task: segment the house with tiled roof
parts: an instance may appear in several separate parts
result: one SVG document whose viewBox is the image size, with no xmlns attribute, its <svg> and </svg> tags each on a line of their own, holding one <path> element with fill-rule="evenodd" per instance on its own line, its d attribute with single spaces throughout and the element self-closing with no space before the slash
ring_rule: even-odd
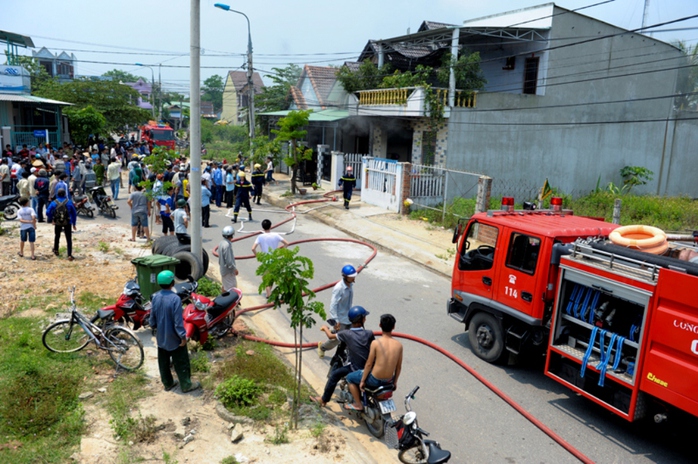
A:
<svg viewBox="0 0 698 464">
<path fill-rule="evenodd" d="M 333 67 L 326 67 L 305 65 L 302 72 L 297 85 L 291 89 L 292 103 L 290 107 L 291 110 L 304 109 L 323 110 L 340 107 L 346 104 L 346 94 L 341 87 L 337 85 L 336 73 L 337 69 Z"/>
<path fill-rule="evenodd" d="M 226 78 L 223 96 L 221 119 L 225 120 L 234 125 L 246 125 L 249 103 L 247 71 L 230 71 Z M 255 95 L 261 94 L 264 84 L 259 73 L 254 72 L 252 79 Z"/>
</svg>

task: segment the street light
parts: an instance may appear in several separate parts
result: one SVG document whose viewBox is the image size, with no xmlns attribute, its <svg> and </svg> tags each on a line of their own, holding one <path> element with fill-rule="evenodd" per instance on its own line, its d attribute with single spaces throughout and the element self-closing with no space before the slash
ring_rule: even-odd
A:
<svg viewBox="0 0 698 464">
<path fill-rule="evenodd" d="M 223 10 L 239 14 L 246 18 L 248 27 L 248 48 L 247 57 L 248 61 L 247 66 L 248 92 L 249 103 L 248 107 L 249 117 L 249 127 L 250 147 L 252 147 L 252 140 L 255 136 L 255 125 L 254 102 L 253 70 L 253 52 L 249 17 L 242 12 L 231 9 L 229 5 L 217 3 L 214 6 Z"/>
<path fill-rule="evenodd" d="M 154 119 L 155 117 L 155 111 L 154 98 L 153 96 L 155 87 L 154 84 L 154 72 L 152 67 L 141 63 L 135 63 L 136 66 L 145 67 L 149 68 L 151 71 L 151 99 L 152 115 Z"/>
</svg>

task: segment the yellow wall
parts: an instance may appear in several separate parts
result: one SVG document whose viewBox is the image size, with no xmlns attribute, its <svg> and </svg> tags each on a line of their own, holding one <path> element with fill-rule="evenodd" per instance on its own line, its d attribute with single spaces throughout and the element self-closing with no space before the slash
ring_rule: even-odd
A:
<svg viewBox="0 0 698 464">
<path fill-rule="evenodd" d="M 236 90 L 231 79 L 230 74 L 228 74 L 224 89 L 223 96 L 221 119 L 227 120 L 232 125 L 238 125 L 238 103 Z"/>
</svg>

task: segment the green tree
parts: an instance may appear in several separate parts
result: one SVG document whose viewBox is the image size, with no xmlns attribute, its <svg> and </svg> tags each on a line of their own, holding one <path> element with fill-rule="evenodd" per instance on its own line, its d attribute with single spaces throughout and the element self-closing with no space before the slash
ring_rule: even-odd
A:
<svg viewBox="0 0 698 464">
<path fill-rule="evenodd" d="M 287 155 L 283 160 L 286 165 L 292 169 L 291 190 L 294 195 L 297 191 L 296 180 L 297 172 L 302 161 L 312 159 L 312 149 L 306 148 L 298 144 L 300 140 L 304 139 L 307 134 L 307 130 L 301 129 L 308 125 L 309 116 L 312 110 L 302 110 L 300 111 L 290 111 L 286 117 L 281 118 L 278 122 L 280 129 L 271 131 L 277 135 L 278 142 L 289 142 L 289 147 Z"/>
<path fill-rule="evenodd" d="M 353 93 L 361 90 L 374 89 L 378 88 L 385 76 L 390 75 L 391 71 L 390 65 L 385 65 L 380 68 L 367 58 L 359 66 L 358 70 L 354 71 L 345 65 L 337 69 L 336 76 L 347 93 Z"/>
<path fill-rule="evenodd" d="M 686 67 L 679 69 L 678 86 L 678 95 L 675 100 L 675 107 L 678 109 L 695 109 L 698 104 L 698 71 L 698 43 L 691 46 L 682 41 L 672 43 L 685 54 L 685 65 Z"/>
<path fill-rule="evenodd" d="M 117 82 L 126 83 L 133 83 L 137 81 L 139 77 L 130 73 L 117 69 L 113 69 L 102 74 L 102 77 L 110 77 L 113 81 Z"/>
<path fill-rule="evenodd" d="M 224 82 L 222 77 L 218 75 L 213 75 L 204 81 L 202 88 L 202 92 L 201 101 L 213 102 L 214 112 L 219 113 L 222 109 Z"/>
<path fill-rule="evenodd" d="M 274 84 L 263 88 L 261 94 L 255 97 L 255 104 L 261 112 L 287 110 L 291 101 L 290 89 L 298 83 L 302 70 L 302 68 L 294 64 L 290 64 L 283 68 L 272 68 L 274 73 L 267 76 L 272 80 Z"/>
<path fill-rule="evenodd" d="M 75 104 L 75 109 L 81 109 L 90 105 L 104 116 L 106 120 L 104 132 L 120 132 L 127 126 L 132 126 L 141 124 L 150 118 L 150 112 L 136 106 L 139 96 L 138 92 L 128 86 L 112 81 L 91 80 L 86 78 L 81 78 L 69 82 L 61 83 L 52 80 L 44 83 L 34 95 Z"/>
<path fill-rule="evenodd" d="M 64 110 L 64 114 L 70 119 L 70 132 L 72 140 L 79 144 L 86 144 L 90 134 L 97 134 L 102 133 L 106 124 L 106 118 L 90 104 L 83 108 L 69 107 Z"/>
<path fill-rule="evenodd" d="M 260 293 L 267 287 L 273 287 L 269 300 L 274 306 L 274 310 L 287 304 L 287 311 L 291 317 L 291 326 L 294 330 L 296 390 L 294 392 L 292 418 L 294 427 L 297 427 L 300 404 L 302 373 L 302 352 L 301 343 L 303 339 L 303 328 L 311 329 L 316 322 L 311 315 L 317 314 L 323 321 L 326 317 L 323 303 L 316 301 L 310 301 L 316 296 L 309 286 L 314 274 L 314 268 L 313 263 L 309 258 L 298 255 L 299 247 L 293 249 L 283 248 L 276 249 L 269 253 L 258 253 L 257 258 L 260 264 L 256 271 L 257 275 L 262 276 L 262 281 L 259 288 Z M 307 294 L 307 302 L 303 299 Z"/>
<path fill-rule="evenodd" d="M 456 88 L 467 91 L 481 90 L 487 82 L 482 72 L 480 64 L 481 61 L 479 52 L 469 53 L 465 52 L 458 57 L 458 59 L 454 65 L 454 72 L 456 79 Z M 450 72 L 452 57 L 451 53 L 445 53 L 442 59 L 442 65 L 437 72 L 437 77 L 440 83 L 445 86 L 449 84 Z"/>
<path fill-rule="evenodd" d="M 262 165 L 266 165 L 266 157 L 270 155 L 275 165 L 278 163 L 280 152 L 281 154 L 281 147 L 278 139 L 271 140 L 266 136 L 261 135 L 256 137 L 252 141 L 252 163 L 258 163 Z"/>
</svg>

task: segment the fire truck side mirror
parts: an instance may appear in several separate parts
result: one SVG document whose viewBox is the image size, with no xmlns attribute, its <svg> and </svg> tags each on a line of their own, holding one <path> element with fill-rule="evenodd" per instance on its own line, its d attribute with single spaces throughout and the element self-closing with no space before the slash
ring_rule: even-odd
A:
<svg viewBox="0 0 698 464">
<path fill-rule="evenodd" d="M 460 235 L 461 234 L 463 225 L 459 223 L 456 226 L 454 229 L 453 237 L 452 238 L 452 242 L 453 244 L 457 243 Z"/>
</svg>

